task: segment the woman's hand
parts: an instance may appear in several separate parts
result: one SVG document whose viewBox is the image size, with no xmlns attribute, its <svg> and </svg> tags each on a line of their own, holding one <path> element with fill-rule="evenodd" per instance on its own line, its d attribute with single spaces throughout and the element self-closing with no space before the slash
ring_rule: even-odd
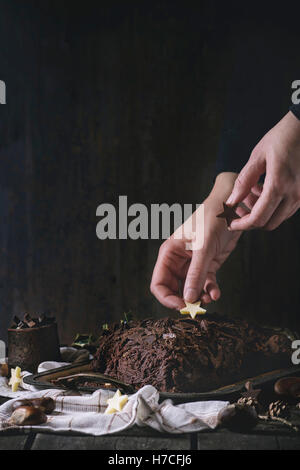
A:
<svg viewBox="0 0 300 470">
<path fill-rule="evenodd" d="M 204 227 L 199 225 L 197 214 L 201 207 L 191 216 L 196 225 L 195 227 L 196 235 L 204 229 L 204 243 L 202 248 L 194 250 L 187 249 L 187 243 L 192 240 L 187 235 L 180 239 L 176 238 L 174 234 L 161 245 L 152 278 L 151 291 L 156 298 L 165 306 L 174 309 L 180 309 L 185 306 L 181 293 L 181 286 L 184 286 L 184 299 L 190 302 L 194 302 L 200 299 L 204 303 L 208 303 L 219 298 L 220 290 L 216 280 L 217 271 L 235 247 L 241 232 L 230 232 L 224 219 L 217 218 L 216 215 L 223 211 L 222 202 L 226 200 L 231 191 L 237 174 L 232 173 L 221 173 L 217 178 L 213 190 L 204 202 Z M 190 219 L 182 225 L 181 233 L 186 234 L 192 225 Z M 238 207 L 237 214 L 242 216 L 248 211 Z M 189 229 L 184 229 L 187 224 Z"/>
<path fill-rule="evenodd" d="M 231 195 L 227 201 L 228 205 L 234 205 L 242 201 L 247 197 L 252 199 L 252 195 L 259 196 L 251 211 L 239 220 L 234 220 L 229 227 L 233 230 L 247 230 L 255 228 L 262 228 L 268 230 L 274 230 L 285 220 L 292 216 L 300 208 L 300 122 L 290 111 L 279 123 L 266 134 L 253 150 L 249 160 L 242 170 L 237 178 Z M 266 172 L 265 182 L 260 190 L 258 184 L 259 178 Z"/>
</svg>

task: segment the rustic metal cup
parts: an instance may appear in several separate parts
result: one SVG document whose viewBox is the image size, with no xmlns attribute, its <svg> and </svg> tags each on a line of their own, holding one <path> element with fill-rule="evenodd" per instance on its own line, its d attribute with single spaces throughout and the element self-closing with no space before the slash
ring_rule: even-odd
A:
<svg viewBox="0 0 300 470">
<path fill-rule="evenodd" d="M 33 328 L 17 329 L 8 329 L 8 363 L 10 367 L 14 367 L 19 366 L 22 370 L 26 370 L 32 372 L 36 372 L 39 364 L 45 361 L 58 361 L 61 359 L 60 354 L 58 332 L 56 323 L 52 323 L 50 324 Z"/>
</svg>

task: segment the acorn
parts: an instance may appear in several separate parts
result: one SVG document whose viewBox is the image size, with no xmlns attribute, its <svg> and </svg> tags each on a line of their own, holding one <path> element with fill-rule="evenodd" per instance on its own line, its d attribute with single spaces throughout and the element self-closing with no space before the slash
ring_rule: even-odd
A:
<svg viewBox="0 0 300 470">
<path fill-rule="evenodd" d="M 282 378 L 276 381 L 275 385 L 274 386 L 275 393 L 278 395 L 287 397 L 295 399 L 300 398 L 300 377 L 285 377 L 287 378 Z"/>
<path fill-rule="evenodd" d="M 33 425 L 37 425 L 45 423 L 47 421 L 47 417 L 45 413 L 39 408 L 32 406 L 21 406 L 14 410 L 8 423 L 18 426 Z"/>
<path fill-rule="evenodd" d="M 232 431 L 239 432 L 246 432 L 250 430 L 255 427 L 258 422 L 258 416 L 256 411 L 254 407 L 249 405 L 243 404 L 239 404 L 235 403 L 227 406 L 219 412 L 218 417 L 218 421 L 219 425 L 224 427 Z"/>
<path fill-rule="evenodd" d="M 25 406 L 40 408 L 42 412 L 46 414 L 50 414 L 54 411 L 55 407 L 55 403 L 53 399 L 49 397 L 41 397 L 43 398 L 23 399 L 17 400 L 13 403 L 12 407 L 13 411 L 20 407 Z"/>
</svg>

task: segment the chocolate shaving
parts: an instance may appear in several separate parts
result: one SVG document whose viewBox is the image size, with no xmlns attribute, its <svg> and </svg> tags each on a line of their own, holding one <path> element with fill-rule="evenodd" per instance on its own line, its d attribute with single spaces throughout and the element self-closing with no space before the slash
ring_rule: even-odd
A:
<svg viewBox="0 0 300 470">
<path fill-rule="evenodd" d="M 13 319 L 13 322 L 11 326 L 12 329 L 21 329 L 34 328 L 47 325 L 54 323 L 56 322 L 55 317 L 49 317 L 45 314 L 40 315 L 39 317 L 33 318 L 32 318 L 30 314 L 26 313 L 25 313 L 23 317 L 23 320 L 21 320 L 16 315 Z"/>
<path fill-rule="evenodd" d="M 13 320 L 16 325 L 18 325 L 20 323 L 20 319 L 16 316 L 14 316 Z"/>
<path fill-rule="evenodd" d="M 37 321 L 33 320 L 29 314 L 28 313 L 24 315 L 24 320 L 23 320 L 26 325 L 30 328 L 34 328 L 37 324 Z"/>
<path fill-rule="evenodd" d="M 208 333 L 208 323 L 207 321 L 203 319 L 204 320 L 201 320 L 200 324 L 201 328 L 206 332 L 204 333 Z"/>
</svg>

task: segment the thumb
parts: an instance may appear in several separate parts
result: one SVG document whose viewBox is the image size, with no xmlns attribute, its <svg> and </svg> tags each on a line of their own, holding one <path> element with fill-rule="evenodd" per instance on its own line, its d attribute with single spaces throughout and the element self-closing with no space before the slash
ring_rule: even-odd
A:
<svg viewBox="0 0 300 470">
<path fill-rule="evenodd" d="M 184 299 L 189 302 L 194 302 L 200 299 L 200 298 L 207 275 L 208 268 L 211 260 L 207 253 L 203 253 L 203 249 L 193 251 L 192 259 L 188 270 L 185 282 L 184 291 Z"/>
<path fill-rule="evenodd" d="M 260 177 L 265 171 L 265 162 L 263 159 L 250 157 L 249 161 L 247 163 L 243 168 L 239 174 L 236 180 L 231 194 L 226 202 L 229 205 L 234 205 L 239 203 L 250 193 L 251 189 L 258 181 Z"/>
</svg>

